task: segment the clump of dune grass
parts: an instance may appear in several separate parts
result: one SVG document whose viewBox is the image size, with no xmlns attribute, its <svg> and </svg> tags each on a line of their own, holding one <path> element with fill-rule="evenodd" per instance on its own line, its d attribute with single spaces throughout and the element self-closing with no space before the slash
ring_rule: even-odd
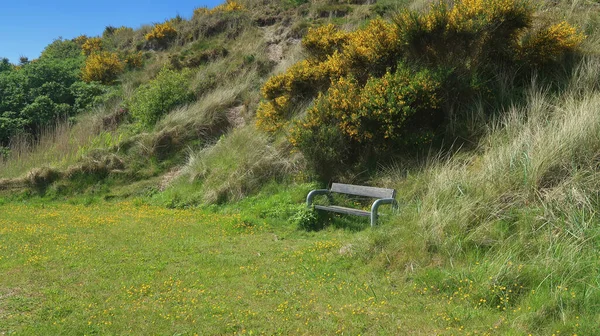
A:
<svg viewBox="0 0 600 336">
<path fill-rule="evenodd" d="M 395 225 L 374 236 L 369 248 L 379 255 L 384 251 L 388 265 L 411 270 L 421 282 L 435 286 L 454 288 L 449 282 L 468 279 L 476 283 L 469 293 L 476 301 L 480 299 L 510 311 L 529 306 L 529 311 L 505 317 L 529 332 L 547 332 L 558 326 L 571 325 L 567 330 L 584 334 L 596 327 L 589 318 L 598 312 L 598 305 L 592 303 L 600 298 L 600 291 L 596 284 L 600 264 L 598 260 L 600 234 L 598 217 L 600 177 L 598 162 L 600 155 L 600 78 L 596 75 L 600 60 L 588 59 L 580 65 L 566 91 L 557 95 L 533 83 L 524 107 L 512 107 L 497 121 L 492 123 L 476 150 L 445 157 L 433 157 L 427 166 L 416 171 L 391 169 L 381 178 L 395 184 L 403 204 Z M 498 287 L 509 288 L 516 283 L 520 290 L 510 295 L 510 305 L 500 301 L 491 289 Z M 575 317 L 588 314 L 586 322 L 575 328 Z M 544 326 L 536 325 L 543 320 Z M 570 289 L 566 296 L 564 288 Z"/>
<path fill-rule="evenodd" d="M 204 203 L 215 203 L 238 200 L 251 193 L 256 191 L 265 183 L 270 180 L 284 177 L 294 169 L 294 163 L 282 153 L 282 149 L 278 148 L 272 144 L 267 136 L 256 131 L 254 127 L 248 126 L 243 128 L 235 129 L 227 136 L 220 139 L 217 143 L 198 152 L 190 154 L 188 162 L 184 170 L 184 175 L 192 182 L 201 182 Z"/>
<path fill-rule="evenodd" d="M 42 129 L 38 137 L 24 136 L 18 136 L 12 139 L 9 146 L 10 155 L 4 160 L 0 160 L 0 178 L 14 178 L 23 176 L 32 169 L 44 167 L 55 169 L 61 169 L 74 164 L 93 149 L 109 148 L 119 142 L 119 136 L 116 132 L 105 127 L 105 117 L 114 112 L 116 103 L 109 106 L 99 107 L 87 114 L 80 117 L 76 123 L 66 120 L 62 120 Z"/>
</svg>

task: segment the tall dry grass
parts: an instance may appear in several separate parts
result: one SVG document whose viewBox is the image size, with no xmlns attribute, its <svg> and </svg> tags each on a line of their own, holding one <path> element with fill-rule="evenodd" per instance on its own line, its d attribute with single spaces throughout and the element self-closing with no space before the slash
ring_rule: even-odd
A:
<svg viewBox="0 0 600 336">
<path fill-rule="evenodd" d="M 250 193 L 255 192 L 269 180 L 284 177 L 295 169 L 294 161 L 283 152 L 285 148 L 279 148 L 272 143 L 268 136 L 259 132 L 251 125 L 234 130 L 225 137 L 221 138 L 217 143 L 200 151 L 190 154 L 188 162 L 184 169 L 184 178 L 188 178 L 192 182 L 200 182 L 203 195 L 203 201 L 208 204 L 239 200 Z"/>
<path fill-rule="evenodd" d="M 0 160 L 0 178 L 15 178 L 23 176 L 32 169 L 44 167 L 56 169 L 66 168 L 76 163 L 91 150 L 111 147 L 117 143 L 119 136 L 116 132 L 103 130 L 103 116 L 110 112 L 109 108 L 101 107 L 90 113 L 80 117 L 76 123 L 66 120 L 61 120 L 42 129 L 38 137 L 26 136 L 19 136 L 12 139 L 9 145 L 10 155 L 6 160 Z"/>
<path fill-rule="evenodd" d="M 557 315 L 538 317 L 549 325 L 566 323 L 566 316 L 584 314 L 586 306 L 594 314 L 600 295 L 600 289 L 597 285 L 600 247 L 600 112 L 600 58 L 586 59 L 574 73 L 567 90 L 560 95 L 552 94 L 534 82 L 529 92 L 526 106 L 511 108 L 497 121 L 491 125 L 476 150 L 449 156 L 439 155 L 431 158 L 425 168 L 407 173 L 406 169 L 389 168 L 380 179 L 397 188 L 402 203 L 400 214 L 389 227 L 375 236 L 369 247 L 377 251 L 385 251 L 387 263 L 416 271 L 422 281 L 437 285 L 441 279 L 474 279 L 479 287 L 473 294 L 491 300 L 485 292 L 494 287 L 516 283 L 523 288 L 519 304 L 535 306 L 532 311 L 556 311 Z M 525 313 L 517 319 L 530 330 L 545 330 L 543 326 L 535 326 L 534 315 Z M 572 289 L 574 294 L 566 302 L 561 291 L 563 287 Z M 421 274 L 417 271 L 431 269 Z"/>
</svg>

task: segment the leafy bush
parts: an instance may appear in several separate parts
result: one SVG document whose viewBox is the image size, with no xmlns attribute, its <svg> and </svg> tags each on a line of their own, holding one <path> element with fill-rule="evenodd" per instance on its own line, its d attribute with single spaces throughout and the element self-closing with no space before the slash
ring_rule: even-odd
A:
<svg viewBox="0 0 600 336">
<path fill-rule="evenodd" d="M 27 125 L 27 119 L 22 118 L 17 115 L 17 113 L 8 111 L 0 114 L 0 143 L 4 140 L 9 139 L 15 135 L 20 131 Z"/>
<path fill-rule="evenodd" d="M 75 112 L 83 112 L 92 107 L 97 106 L 105 102 L 108 94 L 115 91 L 111 87 L 95 82 L 86 83 L 84 82 L 75 82 L 70 88 L 70 93 L 74 96 L 75 100 L 73 104 L 73 108 Z"/>
<path fill-rule="evenodd" d="M 313 208 L 309 208 L 303 207 L 297 211 L 291 219 L 292 222 L 298 229 L 308 231 L 317 231 L 323 229 L 324 225 L 324 221 L 319 218 L 317 211 Z"/>
<path fill-rule="evenodd" d="M 76 59 L 81 57 L 81 49 L 79 44 L 74 40 L 64 40 L 61 38 L 55 40 L 50 44 L 43 50 L 39 59 L 63 59 L 61 60 L 70 59 Z"/>
<path fill-rule="evenodd" d="M 149 82 L 140 86 L 133 95 L 129 103 L 129 107 L 132 117 L 141 124 L 147 126 L 152 126 L 164 115 L 171 111 L 175 107 L 192 101 L 193 95 L 189 88 L 189 71 L 177 72 L 164 67 L 159 73 L 157 77 Z"/>
<path fill-rule="evenodd" d="M 112 84 L 123 71 L 125 66 L 116 53 L 105 52 L 93 53 L 88 57 L 82 70 L 81 76 L 84 81 L 89 83 L 94 81 L 106 84 Z"/>
<path fill-rule="evenodd" d="M 0 145 L 7 145 L 10 138 L 21 132 L 29 132 L 37 136 L 36 132 L 54 122 L 56 117 L 69 116 L 78 111 L 74 106 L 76 98 L 71 89 L 72 85 L 80 81 L 80 71 L 85 59 L 76 41 L 58 39 L 45 48 L 40 58 L 29 62 L 24 60 L 18 68 L 11 66 L 4 71 L 0 72 L 0 116 L 1 120 Z"/>
<path fill-rule="evenodd" d="M 291 129 L 290 142 L 297 148 L 301 150 L 311 170 L 317 174 L 324 181 L 330 181 L 333 177 L 341 175 L 347 169 L 351 167 L 350 162 L 350 158 L 357 158 L 358 153 L 354 153 L 352 149 L 358 147 L 350 142 L 348 137 L 344 135 L 337 125 L 329 124 L 323 124 L 305 125 L 300 123 Z"/>
<path fill-rule="evenodd" d="M 68 104 L 72 103 L 73 97 L 71 93 L 68 88 L 62 83 L 52 81 L 41 84 L 41 86 L 34 88 L 30 89 L 30 95 L 35 97 L 42 96 L 46 96 L 50 98 L 53 102 L 58 103 L 64 103 Z"/>
<path fill-rule="evenodd" d="M 13 67 L 8 58 L 4 58 L 0 59 L 0 73 L 4 71 L 7 71 L 12 69 Z"/>
<path fill-rule="evenodd" d="M 22 111 L 21 114 L 28 119 L 27 120 L 35 125 L 45 125 L 59 117 L 68 116 L 71 108 L 68 104 L 56 104 L 50 97 L 43 95 L 37 97 L 32 103 L 27 105 Z"/>
</svg>

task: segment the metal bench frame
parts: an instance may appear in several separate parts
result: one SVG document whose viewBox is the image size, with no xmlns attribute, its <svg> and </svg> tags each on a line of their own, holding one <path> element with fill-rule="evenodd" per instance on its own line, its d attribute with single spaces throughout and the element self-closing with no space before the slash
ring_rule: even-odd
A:
<svg viewBox="0 0 600 336">
<path fill-rule="evenodd" d="M 397 208 L 398 204 L 395 199 L 396 191 L 393 189 L 380 188 L 354 185 L 335 183 L 332 184 L 330 189 L 318 189 L 310 191 L 308 195 L 307 194 L 306 204 L 309 208 L 314 206 L 315 209 L 359 216 L 370 216 L 370 223 L 372 227 L 376 225 L 378 217 L 378 210 L 381 205 L 387 204 L 391 204 L 393 208 Z M 337 193 L 358 196 L 377 198 L 373 203 L 371 207 L 371 212 L 357 209 L 335 206 L 329 206 L 313 205 L 314 198 L 319 195 L 326 195 L 331 198 L 331 193 Z"/>
</svg>

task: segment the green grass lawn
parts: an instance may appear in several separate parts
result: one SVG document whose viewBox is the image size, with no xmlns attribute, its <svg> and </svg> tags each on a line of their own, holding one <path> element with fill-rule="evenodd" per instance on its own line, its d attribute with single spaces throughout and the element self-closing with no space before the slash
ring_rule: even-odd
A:
<svg viewBox="0 0 600 336">
<path fill-rule="evenodd" d="M 274 228 L 264 223 L 253 224 L 243 221 L 239 214 L 216 214 L 194 210 L 174 210 L 127 203 L 86 206 L 67 204 L 37 205 L 5 205 L 0 207 L 0 310 L 0 333 L 35 334 L 225 334 L 384 333 L 391 334 L 415 327 L 414 322 L 406 318 L 407 309 L 415 309 L 407 305 L 406 290 L 394 282 L 389 275 L 363 273 L 365 268 L 353 267 L 356 262 L 351 256 L 353 233 L 342 230 L 331 230 L 312 234 Z"/>
<path fill-rule="evenodd" d="M 286 221 L 247 219 L 232 206 L 216 214 L 208 209 L 178 210 L 128 201 L 119 203 L 101 202 L 85 205 L 69 203 L 6 203 L 0 207 L 0 334 L 48 335 L 135 334 L 149 335 L 240 334 L 342 334 L 346 335 L 445 334 L 518 334 L 518 325 L 511 321 L 511 312 L 474 305 L 460 295 L 443 295 L 433 289 L 418 287 L 407 277 L 373 265 L 359 255 L 361 243 L 374 233 L 365 221 L 363 230 L 330 227 L 318 232 L 299 231 Z M 248 200 L 241 208 L 250 209 L 252 201 Z"/>
</svg>

